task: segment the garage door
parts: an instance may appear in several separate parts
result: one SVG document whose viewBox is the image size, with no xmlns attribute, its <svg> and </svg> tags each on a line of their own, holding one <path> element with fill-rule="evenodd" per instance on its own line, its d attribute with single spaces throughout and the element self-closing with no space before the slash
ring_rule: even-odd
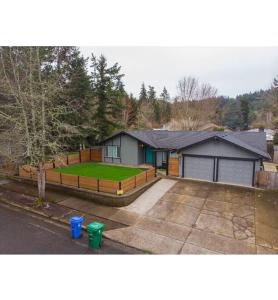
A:
<svg viewBox="0 0 278 300">
<path fill-rule="evenodd" d="M 213 181 L 214 160 L 213 158 L 209 158 L 195 157 L 185 156 L 184 159 L 184 177 L 189 178 Z"/>
<path fill-rule="evenodd" d="M 237 184 L 243 185 L 250 186 L 252 185 L 253 175 L 253 162 L 251 161 L 234 160 L 224 159 L 219 159 L 218 178 L 218 182 Z"/>
</svg>

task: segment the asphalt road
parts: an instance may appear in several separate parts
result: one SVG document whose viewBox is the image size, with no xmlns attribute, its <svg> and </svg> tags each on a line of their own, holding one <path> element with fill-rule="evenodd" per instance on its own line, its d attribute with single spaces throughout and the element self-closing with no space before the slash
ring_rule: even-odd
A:
<svg viewBox="0 0 278 300">
<path fill-rule="evenodd" d="M 84 232 L 82 238 L 77 240 L 71 240 L 69 228 L 63 225 L 61 225 L 16 208 L 10 207 L 0 203 L 0 254 L 138 254 L 142 253 L 132 248 L 131 248 L 118 244 L 104 238 L 102 248 L 98 250 L 88 248 L 87 244 L 86 233 Z"/>
</svg>

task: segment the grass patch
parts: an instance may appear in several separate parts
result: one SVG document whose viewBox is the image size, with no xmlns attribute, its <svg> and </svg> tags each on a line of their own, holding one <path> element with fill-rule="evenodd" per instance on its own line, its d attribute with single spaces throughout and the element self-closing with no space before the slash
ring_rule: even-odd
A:
<svg viewBox="0 0 278 300">
<path fill-rule="evenodd" d="M 84 163 L 71 165 L 66 167 L 56 168 L 55 171 L 67 174 L 96 178 L 109 180 L 116 181 L 120 181 L 136 175 L 142 172 L 143 170 L 139 168 L 135 168 L 119 166 L 110 165 L 106 165 L 99 163 L 94 163 L 90 162 L 88 163 Z"/>
</svg>

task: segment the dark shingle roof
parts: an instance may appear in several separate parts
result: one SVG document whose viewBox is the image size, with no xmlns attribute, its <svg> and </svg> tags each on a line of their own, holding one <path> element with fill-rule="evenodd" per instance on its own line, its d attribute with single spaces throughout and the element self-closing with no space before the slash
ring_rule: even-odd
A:
<svg viewBox="0 0 278 300">
<path fill-rule="evenodd" d="M 227 132 L 205 131 L 179 131 L 157 130 L 146 130 L 138 131 L 122 131 L 112 136 L 114 136 L 123 133 L 127 134 L 148 145 L 154 148 L 159 149 L 164 149 L 179 150 L 201 142 L 215 137 L 226 141 L 257 154 L 265 158 L 269 159 L 270 157 L 267 151 L 266 140 L 266 136 L 264 132 Z"/>
</svg>

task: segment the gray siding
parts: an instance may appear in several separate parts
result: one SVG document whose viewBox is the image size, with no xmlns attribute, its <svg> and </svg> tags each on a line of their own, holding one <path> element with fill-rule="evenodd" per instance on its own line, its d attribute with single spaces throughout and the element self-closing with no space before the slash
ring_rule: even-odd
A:
<svg viewBox="0 0 278 300">
<path fill-rule="evenodd" d="M 249 152 L 234 145 L 219 141 L 218 142 L 214 141 L 208 141 L 208 142 L 193 146 L 181 152 L 184 154 L 191 154 L 200 155 L 217 156 L 231 157 L 238 158 L 256 158 L 258 157 L 254 154 Z"/>
<path fill-rule="evenodd" d="M 107 158 L 104 156 L 105 152 L 105 150 L 103 150 L 103 160 L 104 162 L 113 163 L 119 163 L 133 165 L 137 165 L 139 160 L 138 145 L 138 141 L 135 139 L 127 135 L 121 135 L 108 140 L 103 145 L 104 147 L 108 145 L 115 145 L 120 146 L 120 157 L 119 159 L 113 158 Z"/>
<path fill-rule="evenodd" d="M 262 170 L 261 169 L 261 165 L 260 161 L 256 161 L 255 168 L 255 172 Z"/>
<path fill-rule="evenodd" d="M 179 157 L 179 176 L 182 177 L 182 171 L 183 173 L 182 168 L 183 164 L 182 161 L 183 163 L 183 158 L 181 157 Z"/>
<path fill-rule="evenodd" d="M 135 139 L 127 135 L 122 135 L 121 140 L 121 163 L 124 164 L 137 165 L 138 163 L 138 141 Z"/>
</svg>

